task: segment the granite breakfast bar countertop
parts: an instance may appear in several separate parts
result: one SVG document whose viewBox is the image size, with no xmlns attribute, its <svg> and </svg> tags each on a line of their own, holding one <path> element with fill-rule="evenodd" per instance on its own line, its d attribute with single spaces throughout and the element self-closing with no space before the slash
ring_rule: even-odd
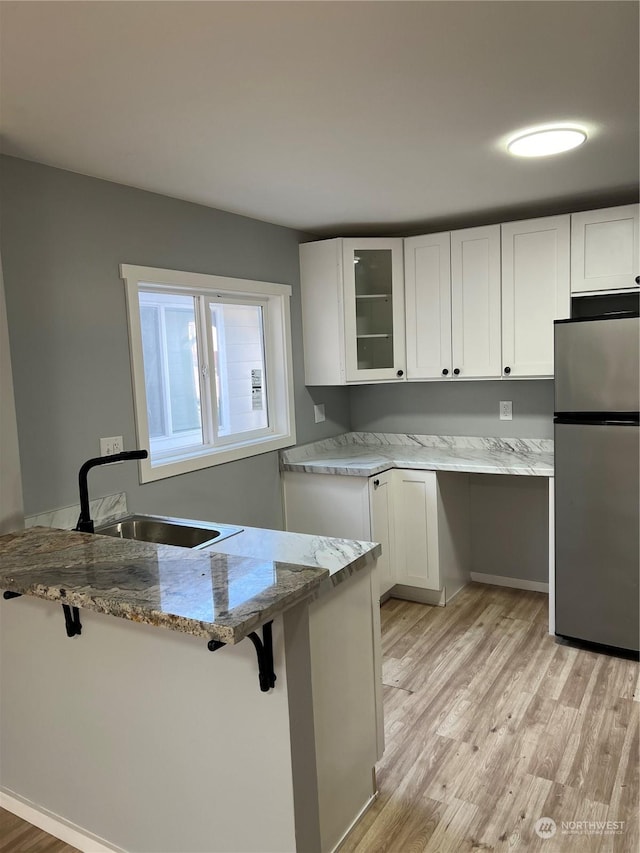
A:
<svg viewBox="0 0 640 853">
<path fill-rule="evenodd" d="M 281 469 L 285 471 L 369 477 L 393 468 L 471 473 L 501 474 L 527 476 L 554 477 L 553 440 L 543 439 L 421 435 L 350 432 L 339 436 L 281 452 Z"/>
<path fill-rule="evenodd" d="M 381 546 L 377 543 L 270 529 L 246 527 L 240 533 L 215 543 L 211 548 L 219 553 L 260 559 L 277 560 L 290 564 L 325 570 L 329 573 L 328 583 L 336 585 L 364 566 L 372 563 L 381 553 Z"/>
<path fill-rule="evenodd" d="M 331 559 L 317 556 L 304 564 L 305 548 L 299 543 L 295 548 L 297 562 L 272 559 L 283 553 L 283 539 L 278 540 L 277 554 L 272 544 L 269 556 L 255 556 L 223 553 L 210 549 L 197 551 L 176 547 L 40 527 L 0 536 L 0 588 L 6 590 L 232 644 L 237 643 L 257 627 L 312 594 L 332 573 L 351 572 L 374 561 L 380 548 L 372 543 L 342 543 L 335 539 L 337 551 L 332 552 L 329 539 L 320 548 L 332 553 Z M 319 538 L 291 536 L 297 540 Z"/>
<path fill-rule="evenodd" d="M 107 843 L 99 849 L 184 851 L 323 849 L 324 837 L 342 837 L 375 795 L 373 768 L 382 751 L 382 687 L 376 565 L 379 544 L 248 528 L 213 546 L 198 550 L 36 526 L 0 537 L 0 590 L 21 594 L 15 601 L 1 601 L 3 790 L 78 829 L 87 850 L 96 838 Z M 81 636 L 69 641 L 69 621 L 62 619 L 61 604 L 80 608 Z M 81 755 L 83 774 L 92 784 L 69 785 L 68 755 Z M 38 762 L 25 763 L 25 745 Z M 348 766 L 348 774 L 335 773 L 335 766 Z M 306 807 L 295 804 L 300 790 Z M 265 773 L 271 788 L 264 797 Z M 330 805 L 338 797 L 339 812 Z"/>
</svg>

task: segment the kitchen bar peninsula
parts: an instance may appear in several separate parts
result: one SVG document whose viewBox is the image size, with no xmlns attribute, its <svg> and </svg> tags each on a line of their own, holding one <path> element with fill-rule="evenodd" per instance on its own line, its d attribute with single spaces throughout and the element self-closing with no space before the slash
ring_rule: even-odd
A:
<svg viewBox="0 0 640 853">
<path fill-rule="evenodd" d="M 85 849 L 219 853 L 332 850 L 375 794 L 372 770 L 381 750 L 379 630 L 374 597 L 377 544 L 325 539 L 310 566 L 279 559 L 273 549 L 265 559 L 121 540 L 75 532 L 33 528 L 0 538 L 0 588 L 22 597 L 1 601 L 1 691 L 0 794 L 7 805 L 18 804 L 78 833 Z M 257 648 L 268 645 L 267 623 L 272 623 L 274 688 L 260 691 Z M 69 639 L 61 604 L 78 609 L 82 633 Z"/>
</svg>

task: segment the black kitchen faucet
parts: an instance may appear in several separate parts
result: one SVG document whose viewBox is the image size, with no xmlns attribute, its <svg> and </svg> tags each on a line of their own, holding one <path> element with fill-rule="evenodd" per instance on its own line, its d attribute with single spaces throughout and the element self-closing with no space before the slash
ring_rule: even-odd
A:
<svg viewBox="0 0 640 853">
<path fill-rule="evenodd" d="M 97 466 L 129 460 L 138 460 L 148 458 L 148 450 L 139 450 L 125 451 L 107 456 L 91 458 L 82 465 L 79 471 L 80 514 L 75 529 L 76 531 L 94 533 L 94 523 L 90 516 L 90 510 L 87 479 L 88 473 L 92 468 Z"/>
</svg>

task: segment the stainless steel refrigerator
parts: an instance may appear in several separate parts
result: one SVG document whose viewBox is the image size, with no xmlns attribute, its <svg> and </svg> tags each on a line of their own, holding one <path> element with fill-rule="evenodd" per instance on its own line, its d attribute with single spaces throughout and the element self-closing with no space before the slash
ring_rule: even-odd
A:
<svg viewBox="0 0 640 853">
<path fill-rule="evenodd" d="M 585 319 L 559 320 L 554 323 L 555 351 L 555 551 L 556 635 L 633 651 L 639 649 L 640 479 L 640 321 L 637 313 L 628 312 Z"/>
</svg>

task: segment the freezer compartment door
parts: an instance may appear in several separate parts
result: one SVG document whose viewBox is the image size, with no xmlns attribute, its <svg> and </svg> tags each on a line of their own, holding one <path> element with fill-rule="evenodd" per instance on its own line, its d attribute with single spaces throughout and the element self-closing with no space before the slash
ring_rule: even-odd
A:
<svg viewBox="0 0 640 853">
<path fill-rule="evenodd" d="M 639 428 L 631 425 L 607 426 L 555 424 L 555 470 L 556 634 L 631 650 L 639 650 L 639 561 L 640 539 L 639 500 Z"/>
<path fill-rule="evenodd" d="M 555 412 L 638 412 L 640 407 L 640 321 L 636 316 L 626 318 L 560 322 L 554 324 L 555 344 Z"/>
</svg>

